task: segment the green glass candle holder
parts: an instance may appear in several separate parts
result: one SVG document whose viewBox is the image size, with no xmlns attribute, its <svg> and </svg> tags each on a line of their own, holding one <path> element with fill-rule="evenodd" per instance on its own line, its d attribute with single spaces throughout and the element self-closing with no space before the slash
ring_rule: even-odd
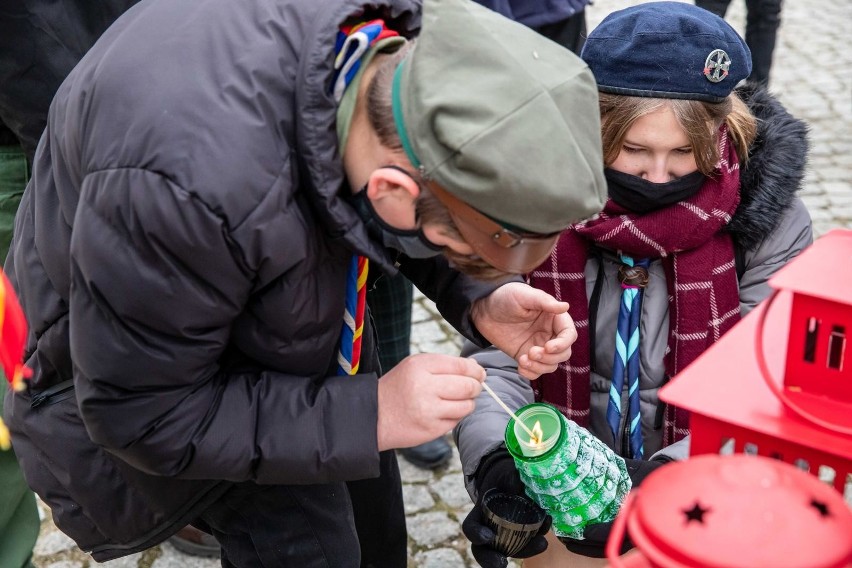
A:
<svg viewBox="0 0 852 568">
<path fill-rule="evenodd" d="M 613 521 L 631 485 L 624 460 L 589 432 L 568 420 L 553 405 L 534 403 L 518 409 L 516 416 L 531 430 L 538 421 L 543 435 L 539 444 L 530 443 L 530 436 L 513 418 L 507 426 L 505 434 L 506 445 L 514 460 L 529 497 L 553 517 L 553 529 L 557 536 L 582 539 L 585 524 Z"/>
</svg>

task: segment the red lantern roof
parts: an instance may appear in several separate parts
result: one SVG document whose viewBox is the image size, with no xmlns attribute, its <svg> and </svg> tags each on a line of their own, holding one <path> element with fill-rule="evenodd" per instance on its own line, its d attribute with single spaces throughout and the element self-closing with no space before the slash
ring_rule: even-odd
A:
<svg viewBox="0 0 852 568">
<path fill-rule="evenodd" d="M 849 286 L 852 281 L 852 230 L 835 230 L 815 242 L 769 280 L 769 284 L 775 289 L 792 291 L 844 304 L 852 304 L 852 293 Z"/>
</svg>

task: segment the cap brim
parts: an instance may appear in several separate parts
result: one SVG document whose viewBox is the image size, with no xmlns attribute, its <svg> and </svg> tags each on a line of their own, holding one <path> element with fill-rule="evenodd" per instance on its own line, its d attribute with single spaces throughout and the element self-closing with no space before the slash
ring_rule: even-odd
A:
<svg viewBox="0 0 852 568">
<path fill-rule="evenodd" d="M 438 199 L 446 206 L 451 217 L 461 235 L 480 257 L 496 269 L 515 274 L 527 274 L 544 262 L 550 255 L 556 245 L 560 232 L 545 235 L 529 233 L 519 233 L 505 228 L 495 221 L 471 207 L 433 183 L 428 183 L 429 188 Z"/>
</svg>

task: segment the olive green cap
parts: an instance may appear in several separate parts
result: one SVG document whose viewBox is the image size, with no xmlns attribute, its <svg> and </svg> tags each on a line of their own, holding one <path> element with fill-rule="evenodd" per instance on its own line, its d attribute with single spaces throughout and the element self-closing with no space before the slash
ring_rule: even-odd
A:
<svg viewBox="0 0 852 568">
<path fill-rule="evenodd" d="M 456 197 L 505 226 L 542 234 L 552 233 L 601 210 L 607 196 L 602 157 L 597 89 L 594 77 L 583 61 L 566 49 L 527 28 L 469 0 L 424 0 L 422 27 L 416 46 L 395 71 L 392 98 L 396 126 L 410 161 L 424 174 Z"/>
</svg>

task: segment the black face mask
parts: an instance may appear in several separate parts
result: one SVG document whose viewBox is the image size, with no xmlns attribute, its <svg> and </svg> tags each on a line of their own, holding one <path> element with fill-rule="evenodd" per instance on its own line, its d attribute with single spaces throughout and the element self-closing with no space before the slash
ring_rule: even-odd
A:
<svg viewBox="0 0 852 568">
<path fill-rule="evenodd" d="M 604 171 L 608 186 L 609 197 L 617 204 L 636 213 L 647 213 L 692 197 L 700 190 L 706 178 L 702 172 L 697 171 L 665 183 L 654 183 L 633 175 L 606 168 Z"/>
<path fill-rule="evenodd" d="M 350 201 L 372 237 L 380 241 L 386 246 L 402 253 L 409 257 L 418 259 L 429 258 L 439 255 L 443 251 L 443 247 L 431 243 L 425 236 L 420 228 L 409 230 L 398 229 L 385 222 L 375 210 L 370 200 L 367 196 L 367 188 L 365 184 L 362 190 L 354 194 Z"/>
</svg>

